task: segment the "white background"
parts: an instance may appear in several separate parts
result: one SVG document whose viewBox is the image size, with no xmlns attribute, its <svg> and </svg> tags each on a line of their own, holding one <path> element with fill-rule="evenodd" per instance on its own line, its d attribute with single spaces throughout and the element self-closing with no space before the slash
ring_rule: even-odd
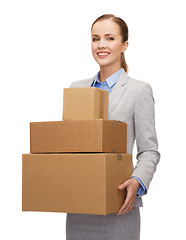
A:
<svg viewBox="0 0 186 240">
<path fill-rule="evenodd" d="M 129 26 L 129 47 L 126 53 L 126 58 L 129 68 L 129 75 L 134 78 L 145 81 L 151 84 L 155 100 L 156 120 L 156 127 L 161 155 L 161 160 L 147 195 L 143 198 L 144 206 L 141 210 L 141 240 L 174 239 L 185 239 L 185 222 L 182 218 L 186 214 L 184 193 L 185 189 L 185 148 L 186 118 L 184 114 L 186 101 L 185 84 L 185 67 L 186 41 L 185 26 L 186 18 L 184 1 L 179 0 L 175 1 L 123 0 L 114 1 L 96 0 L 92 1 L 22 0 L 1 0 L 0 5 L 0 109 L 1 116 L 0 133 L 1 142 L 0 171 L 0 214 L 1 222 L 0 239 L 33 239 L 37 240 L 44 239 L 65 239 L 65 213 L 50 213 L 22 212 L 21 206 L 22 202 L 21 196 L 22 192 L 22 153 L 29 153 L 29 123 L 33 121 L 55 121 L 62 120 L 62 114 L 63 88 L 68 87 L 72 81 L 89 78 L 95 75 L 99 69 L 92 56 L 90 46 L 91 41 L 90 34 L 90 27 L 94 20 L 99 16 L 106 13 L 111 13 L 124 19 Z M 136 149 L 133 154 L 135 159 Z"/>
</svg>

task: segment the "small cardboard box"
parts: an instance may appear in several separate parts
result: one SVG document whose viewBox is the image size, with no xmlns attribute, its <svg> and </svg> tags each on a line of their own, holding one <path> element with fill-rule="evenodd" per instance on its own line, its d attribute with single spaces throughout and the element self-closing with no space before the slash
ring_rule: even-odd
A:
<svg viewBox="0 0 186 240">
<path fill-rule="evenodd" d="M 108 118 L 108 107 L 109 95 L 108 91 L 96 88 L 97 87 L 87 87 L 83 88 L 64 88 L 63 97 L 63 120 L 88 120 L 99 119 L 103 119 L 107 120 Z"/>
<path fill-rule="evenodd" d="M 125 198 L 125 191 L 118 190 L 118 186 L 131 177 L 132 171 L 132 155 L 130 154 L 94 153 L 96 154 L 23 154 L 22 163 L 22 211 L 60 212 L 105 215 L 117 212 L 121 207 Z"/>
<path fill-rule="evenodd" d="M 79 120 L 47 122 L 34 122 L 30 123 L 30 153 L 49 153 L 72 152 L 114 152 L 127 153 L 127 125 L 126 123 L 113 120 L 108 120 L 98 119 L 96 120 Z"/>
</svg>

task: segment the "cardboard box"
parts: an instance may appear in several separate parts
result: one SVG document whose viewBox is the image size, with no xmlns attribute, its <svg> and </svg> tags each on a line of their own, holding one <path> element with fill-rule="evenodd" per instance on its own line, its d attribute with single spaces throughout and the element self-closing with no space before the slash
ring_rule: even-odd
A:
<svg viewBox="0 0 186 240">
<path fill-rule="evenodd" d="M 94 153 L 96 154 L 23 154 L 22 163 L 22 211 L 29 211 L 56 212 L 77 213 L 88 214 L 105 215 L 117 212 L 121 207 L 124 201 L 125 191 L 118 190 L 118 186 L 131 177 L 132 171 L 132 155 L 130 154 Z"/>
<path fill-rule="evenodd" d="M 63 120 L 88 120 L 99 119 L 103 119 L 107 120 L 108 118 L 108 107 L 109 95 L 108 91 L 96 88 L 97 87 L 87 87 L 83 88 L 64 88 L 63 97 Z"/>
<path fill-rule="evenodd" d="M 127 153 L 127 125 L 126 123 L 113 120 L 105 120 L 100 119 L 96 120 L 83 120 L 47 122 L 34 122 L 30 123 L 30 153 L 49 153 L 72 152 L 114 152 Z"/>
</svg>

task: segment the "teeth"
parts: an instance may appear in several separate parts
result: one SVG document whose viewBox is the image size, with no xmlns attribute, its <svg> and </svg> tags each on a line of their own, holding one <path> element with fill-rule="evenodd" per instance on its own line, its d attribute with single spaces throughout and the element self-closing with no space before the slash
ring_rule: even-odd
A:
<svg viewBox="0 0 186 240">
<path fill-rule="evenodd" d="M 108 55 L 110 53 L 98 53 L 98 55 Z"/>
</svg>

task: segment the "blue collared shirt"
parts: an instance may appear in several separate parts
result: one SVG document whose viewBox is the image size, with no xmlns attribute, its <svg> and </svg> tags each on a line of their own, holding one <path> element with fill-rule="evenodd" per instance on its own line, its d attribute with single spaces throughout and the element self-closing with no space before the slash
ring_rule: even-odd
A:
<svg viewBox="0 0 186 240">
<path fill-rule="evenodd" d="M 105 90 L 109 91 L 109 95 L 110 94 L 114 86 L 119 78 L 120 75 L 123 70 L 123 68 L 122 68 L 116 72 L 109 77 L 103 82 L 101 82 L 99 81 L 100 75 L 100 70 L 97 74 L 93 83 L 91 87 L 95 87 Z"/>
<path fill-rule="evenodd" d="M 103 82 L 100 82 L 99 79 L 100 75 L 100 71 L 96 74 L 95 78 L 91 86 L 91 87 L 95 87 L 105 90 L 109 91 L 109 95 L 110 94 L 113 88 L 117 82 L 121 73 L 124 69 L 122 68 L 116 72 L 109 77 Z M 144 185 L 141 181 L 141 180 L 136 177 L 132 177 L 135 178 L 139 182 L 141 186 L 138 189 L 137 194 L 138 196 L 142 195 L 146 193 L 146 189 Z"/>
</svg>

